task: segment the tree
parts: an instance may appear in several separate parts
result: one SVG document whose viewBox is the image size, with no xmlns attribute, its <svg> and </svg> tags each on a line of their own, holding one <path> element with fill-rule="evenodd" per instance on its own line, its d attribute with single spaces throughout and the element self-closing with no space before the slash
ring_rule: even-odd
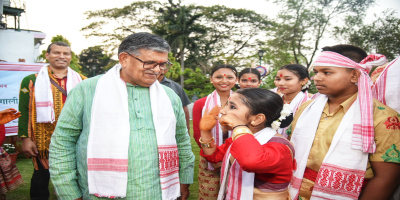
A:
<svg viewBox="0 0 400 200">
<path fill-rule="evenodd" d="M 184 59 L 185 51 L 189 45 L 195 45 L 196 41 L 196 35 L 203 34 L 206 32 L 206 29 L 196 21 L 203 15 L 194 13 L 193 10 L 198 9 L 192 5 L 186 6 L 181 4 L 181 0 L 175 5 L 172 0 L 168 0 L 170 6 L 167 6 L 165 9 L 161 8 L 158 10 L 162 13 L 158 18 L 158 22 L 153 26 L 149 26 L 150 30 L 155 34 L 159 35 L 166 39 L 169 44 L 171 45 L 172 51 L 175 57 L 179 57 L 181 68 L 181 75 L 184 71 Z M 181 76 L 180 81 L 181 86 L 184 87 L 184 76 Z"/>
<path fill-rule="evenodd" d="M 309 67 L 313 61 L 315 54 L 320 47 L 320 42 L 329 30 L 332 30 L 333 23 L 343 23 L 347 18 L 362 19 L 367 9 L 375 0 L 292 0 L 278 1 L 276 0 L 275 3 L 279 4 L 284 8 L 280 12 L 276 20 L 277 26 L 270 30 L 273 37 L 269 40 L 269 44 L 276 44 L 273 47 L 292 54 L 295 63 L 303 64 Z"/>
<path fill-rule="evenodd" d="M 180 62 L 181 68 L 181 75 L 184 68 L 188 67 L 192 69 L 201 68 L 204 74 L 208 72 L 211 67 L 217 63 L 226 63 L 239 65 L 249 63 L 248 59 L 252 57 L 258 51 L 260 42 L 259 41 L 260 37 L 266 35 L 265 29 L 272 24 L 267 17 L 245 9 L 234 9 L 223 6 L 213 6 L 209 7 L 189 5 L 181 5 L 181 2 L 175 3 L 171 0 L 164 4 L 157 1 L 136 1 L 129 5 L 122 8 L 117 8 L 95 11 L 86 12 L 87 18 L 91 23 L 82 29 L 88 37 L 92 36 L 104 38 L 103 43 L 107 45 L 111 49 L 116 47 L 124 37 L 138 30 L 150 31 L 163 37 L 170 43 L 174 57 Z"/>
<path fill-rule="evenodd" d="M 71 50 L 71 57 L 70 68 L 74 70 L 74 71 L 81 72 L 82 65 L 79 65 L 79 60 L 75 53 Z M 57 35 L 52 38 L 51 43 L 58 42 L 64 42 L 69 45 L 71 46 L 71 43 L 66 38 L 61 35 Z M 48 50 L 43 50 L 40 56 L 38 56 L 38 59 L 43 60 L 47 63 L 50 62 L 46 59 L 45 55 L 47 51 Z"/>
<path fill-rule="evenodd" d="M 185 75 L 189 77 L 185 80 L 185 88 L 187 95 L 191 97 L 195 95 L 199 98 L 206 96 L 211 93 L 214 89 L 214 87 L 210 82 L 209 78 L 203 75 L 202 70 L 198 68 L 196 68 L 193 72 L 193 70 L 189 68 L 185 68 Z"/>
<path fill-rule="evenodd" d="M 113 55 L 104 52 L 103 48 L 100 46 L 93 46 L 95 47 L 90 47 L 86 49 L 82 50 L 81 55 L 80 53 L 79 58 L 80 62 L 79 63 L 82 67 L 82 72 L 85 76 L 90 77 L 92 77 L 96 75 L 104 73 L 106 71 L 106 67 L 111 63 L 115 63 L 117 61 L 112 60 L 111 57 Z"/>
<path fill-rule="evenodd" d="M 168 58 L 168 59 L 172 64 L 172 65 L 168 71 L 165 76 L 175 81 L 179 81 L 181 76 L 181 67 L 179 61 L 178 63 L 172 53 L 169 53 Z"/>
<path fill-rule="evenodd" d="M 368 23 L 355 26 L 353 22 L 348 22 L 346 27 L 336 27 L 336 36 L 342 36 L 346 42 L 360 47 L 364 49 L 365 51 L 373 53 L 379 53 L 384 55 L 390 60 L 400 56 L 400 19 L 395 16 L 395 12 L 386 11 L 387 14 L 383 14 L 383 16 L 375 16 L 376 19 L 371 22 L 373 23 Z"/>
<path fill-rule="evenodd" d="M 201 7 L 203 16 L 201 18 L 202 24 L 207 27 L 207 33 L 201 37 L 198 38 L 196 51 L 190 51 L 188 58 L 188 63 L 199 66 L 205 71 L 209 70 L 214 65 L 227 63 L 232 64 L 237 66 L 244 65 L 250 66 L 252 61 L 253 57 L 258 51 L 260 44 L 260 38 L 266 35 L 266 29 L 272 25 L 272 23 L 267 16 L 262 15 L 250 10 L 229 8 L 225 6 L 217 5 L 209 7 Z"/>
</svg>

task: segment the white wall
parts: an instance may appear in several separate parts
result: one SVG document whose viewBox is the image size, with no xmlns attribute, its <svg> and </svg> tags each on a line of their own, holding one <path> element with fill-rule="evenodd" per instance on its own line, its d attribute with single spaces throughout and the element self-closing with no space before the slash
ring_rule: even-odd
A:
<svg viewBox="0 0 400 200">
<path fill-rule="evenodd" d="M 40 32 L 23 30 L 19 31 L 16 31 L 13 29 L 0 30 L 0 60 L 4 60 L 10 62 L 17 62 L 21 59 L 25 59 L 25 62 L 30 63 L 34 63 L 37 57 L 40 53 L 39 48 L 35 48 L 34 40 L 35 34 L 39 33 L 44 34 Z"/>
</svg>

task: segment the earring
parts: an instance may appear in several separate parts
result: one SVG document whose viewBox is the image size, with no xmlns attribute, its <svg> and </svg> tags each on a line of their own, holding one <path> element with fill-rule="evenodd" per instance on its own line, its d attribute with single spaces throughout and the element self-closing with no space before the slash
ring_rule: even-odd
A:
<svg viewBox="0 0 400 200">
<path fill-rule="evenodd" d="M 253 120 L 251 123 L 252 126 L 255 126 L 255 122 Z"/>
</svg>

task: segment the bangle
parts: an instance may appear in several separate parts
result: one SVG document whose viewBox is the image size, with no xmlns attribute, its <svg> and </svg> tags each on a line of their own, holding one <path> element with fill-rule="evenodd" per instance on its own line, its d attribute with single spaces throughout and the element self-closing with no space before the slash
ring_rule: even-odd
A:
<svg viewBox="0 0 400 200">
<path fill-rule="evenodd" d="M 199 140 L 199 141 L 201 145 L 201 147 L 207 148 L 211 148 L 215 146 L 216 146 L 214 142 L 215 138 L 214 140 L 214 136 L 211 141 L 207 143 L 204 143 L 201 139 L 200 137 Z"/>
<path fill-rule="evenodd" d="M 249 128 L 248 125 L 238 125 L 234 126 L 232 130 L 233 130 L 238 127 L 241 126 L 247 126 L 245 127 Z"/>
</svg>

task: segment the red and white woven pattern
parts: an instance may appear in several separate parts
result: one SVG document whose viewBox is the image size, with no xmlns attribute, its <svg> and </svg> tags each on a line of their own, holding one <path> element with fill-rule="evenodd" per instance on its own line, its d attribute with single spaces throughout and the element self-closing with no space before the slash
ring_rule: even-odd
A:
<svg viewBox="0 0 400 200">
<path fill-rule="evenodd" d="M 399 89 L 400 87 L 400 58 L 397 58 L 387 65 L 381 73 L 376 81 L 372 87 L 373 97 L 377 99 L 384 104 L 394 109 L 398 112 L 400 112 L 400 101 L 399 97 L 400 93 Z"/>
<path fill-rule="evenodd" d="M 361 64 L 357 63 L 350 59 L 340 54 L 333 52 L 327 51 L 323 51 L 320 55 L 316 60 L 312 66 L 326 66 L 339 67 L 359 69 L 361 73 L 358 82 L 358 98 L 360 102 L 361 118 L 361 132 L 363 143 L 363 152 L 374 153 L 376 149 L 376 146 L 374 140 L 373 112 L 372 92 L 371 90 L 372 82 L 368 74 L 368 73 L 372 66 L 369 62 L 365 61 L 365 64 Z"/>
<path fill-rule="evenodd" d="M 35 82 L 35 98 L 37 117 L 37 123 L 52 123 L 55 121 L 54 106 L 53 98 L 52 89 L 48 72 L 48 65 L 44 65 L 39 72 Z M 82 81 L 80 75 L 69 67 L 68 66 L 67 79 L 67 94 L 73 88 L 80 82 Z"/>
<path fill-rule="evenodd" d="M 89 194 L 93 194 L 99 197 L 118 198 L 126 198 L 128 178 L 128 167 L 129 159 L 135 159 L 128 156 L 129 148 L 130 128 L 128 102 L 128 95 L 125 82 L 120 77 L 121 64 L 117 64 L 98 80 L 96 87 L 91 113 L 90 132 L 88 138 L 87 156 L 88 166 L 88 178 Z M 157 81 L 149 87 L 150 96 L 151 112 L 157 140 L 157 145 L 159 156 L 160 184 L 161 184 L 162 199 L 177 199 L 180 195 L 179 168 L 179 156 L 175 137 L 176 131 L 176 120 L 171 102 L 167 94 L 161 84 Z"/>
<path fill-rule="evenodd" d="M 254 182 L 255 174 L 254 172 L 249 172 L 245 171 L 240 167 L 240 163 L 236 160 L 230 166 L 230 159 L 231 155 L 230 151 L 232 146 L 230 146 L 225 155 L 223 161 L 221 168 L 221 185 L 220 190 L 218 196 L 218 200 L 223 200 L 221 199 L 230 200 L 248 200 L 253 199 Z M 258 132 L 253 135 L 261 145 L 265 144 L 277 133 L 274 129 L 267 127 Z"/>
</svg>

